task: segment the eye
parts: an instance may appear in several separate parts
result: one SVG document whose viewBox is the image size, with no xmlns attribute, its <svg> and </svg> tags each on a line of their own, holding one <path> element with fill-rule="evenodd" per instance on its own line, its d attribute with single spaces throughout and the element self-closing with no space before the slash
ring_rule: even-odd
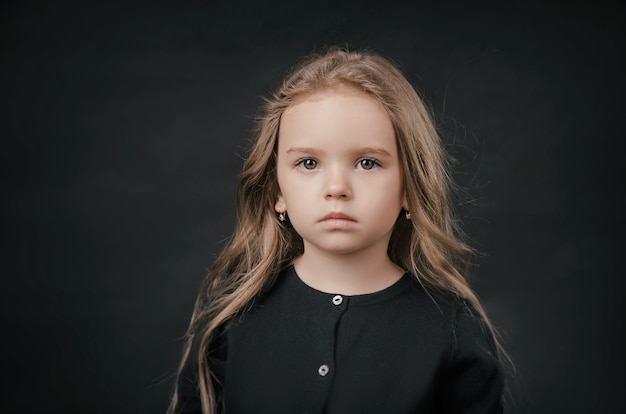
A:
<svg viewBox="0 0 626 414">
<path fill-rule="evenodd" d="M 307 170 L 312 170 L 316 168 L 318 164 L 314 159 L 307 158 L 302 160 L 298 161 L 297 165 Z"/>
<path fill-rule="evenodd" d="M 364 170 L 371 170 L 381 165 L 376 160 L 372 159 L 364 158 L 366 159 L 361 159 L 358 163 L 358 167 L 359 167 Z"/>
</svg>

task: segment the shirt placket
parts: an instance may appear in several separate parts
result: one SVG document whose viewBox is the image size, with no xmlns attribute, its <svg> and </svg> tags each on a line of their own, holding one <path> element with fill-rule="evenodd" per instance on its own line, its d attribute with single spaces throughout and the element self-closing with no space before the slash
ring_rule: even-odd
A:
<svg viewBox="0 0 626 414">
<path fill-rule="evenodd" d="M 336 370 L 336 360 L 335 356 L 337 340 L 338 325 L 348 306 L 348 298 L 342 295 L 329 295 L 322 312 L 325 326 L 322 334 L 324 337 L 321 342 L 325 345 L 320 348 L 316 367 L 311 368 L 315 370 L 312 374 L 316 376 L 315 385 L 316 391 L 311 394 L 312 406 L 316 406 L 320 409 L 313 412 L 323 412 L 325 404 L 330 394 Z"/>
</svg>

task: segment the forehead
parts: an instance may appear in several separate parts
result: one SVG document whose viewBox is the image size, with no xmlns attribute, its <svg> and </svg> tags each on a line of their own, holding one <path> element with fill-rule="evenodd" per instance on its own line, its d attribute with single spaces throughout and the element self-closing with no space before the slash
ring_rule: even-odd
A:
<svg viewBox="0 0 626 414">
<path fill-rule="evenodd" d="M 279 147 L 289 144 L 305 143 L 309 145 L 348 144 L 376 145 L 391 146 L 395 149 L 395 135 L 393 125 L 389 116 L 380 102 L 371 96 L 352 87 L 342 86 L 305 95 L 297 100 L 294 104 L 287 108 L 282 116 L 279 131 Z"/>
<path fill-rule="evenodd" d="M 286 108 L 283 115 L 292 112 L 301 111 L 307 107 L 318 106 L 324 103 L 335 102 L 339 105 L 351 102 L 354 104 L 368 105 L 381 111 L 386 113 L 382 104 L 376 100 L 373 96 L 353 86 L 342 84 L 338 84 L 317 91 L 309 92 L 295 98 L 293 103 Z"/>
</svg>

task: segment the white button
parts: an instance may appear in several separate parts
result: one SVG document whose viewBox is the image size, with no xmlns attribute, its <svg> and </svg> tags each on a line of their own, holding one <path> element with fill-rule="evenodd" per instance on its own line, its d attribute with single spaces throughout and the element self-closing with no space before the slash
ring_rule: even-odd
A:
<svg viewBox="0 0 626 414">
<path fill-rule="evenodd" d="M 318 374 L 321 376 L 325 376 L 328 374 L 329 370 L 329 369 L 328 365 L 324 364 L 318 368 Z"/>
<path fill-rule="evenodd" d="M 343 301 L 343 297 L 339 295 L 337 295 L 332 298 L 332 303 L 335 305 L 340 305 Z"/>
</svg>

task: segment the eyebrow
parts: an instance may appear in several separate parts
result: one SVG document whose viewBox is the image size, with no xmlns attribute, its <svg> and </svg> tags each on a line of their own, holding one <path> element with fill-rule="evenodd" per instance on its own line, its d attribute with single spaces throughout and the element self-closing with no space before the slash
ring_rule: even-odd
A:
<svg viewBox="0 0 626 414">
<path fill-rule="evenodd" d="M 360 147 L 351 151 L 352 153 L 359 154 L 373 154 L 381 156 L 391 156 L 390 152 L 384 148 L 380 147 Z M 324 153 L 324 150 L 312 147 L 291 147 L 285 152 L 288 154 L 296 153 L 297 154 L 315 154 Z"/>
<path fill-rule="evenodd" d="M 324 152 L 312 147 L 291 147 L 285 152 L 288 154 L 296 153 L 301 154 L 306 154 Z"/>
</svg>

